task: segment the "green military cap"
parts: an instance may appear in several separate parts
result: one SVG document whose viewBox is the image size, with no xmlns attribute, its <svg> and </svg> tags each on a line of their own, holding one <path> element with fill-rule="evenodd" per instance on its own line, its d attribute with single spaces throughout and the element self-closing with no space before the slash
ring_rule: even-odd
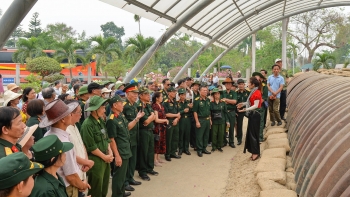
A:
<svg viewBox="0 0 350 197">
<path fill-rule="evenodd" d="M 167 90 L 167 92 L 172 92 L 177 91 L 174 87 L 170 86 Z"/>
<path fill-rule="evenodd" d="M 236 84 L 245 83 L 243 79 L 238 79 L 237 82 L 238 83 Z"/>
<path fill-rule="evenodd" d="M 191 84 L 191 87 L 195 85 L 199 85 L 200 87 L 201 83 L 197 80 L 195 81 Z"/>
<path fill-rule="evenodd" d="M 94 95 L 96 96 L 94 96 L 90 98 L 89 107 L 84 111 L 94 111 L 101 107 L 106 101 L 107 103 L 109 99 L 103 99 L 102 97 L 98 96 Z"/>
<path fill-rule="evenodd" d="M 148 90 L 146 87 L 140 87 L 138 91 L 139 91 L 139 94 L 150 94 L 149 88 Z"/>
<path fill-rule="evenodd" d="M 78 95 L 81 95 L 89 93 L 88 92 L 88 87 L 86 86 L 81 86 L 79 90 Z"/>
<path fill-rule="evenodd" d="M 0 159 L 0 164 L 1 168 L 0 173 L 0 190 L 2 190 L 10 188 L 16 185 L 22 181 L 27 179 L 27 178 L 43 169 L 44 166 L 42 164 L 34 162 L 31 162 L 26 155 L 22 152 L 18 152 L 9 155 Z"/>
<path fill-rule="evenodd" d="M 115 89 L 118 89 L 121 85 L 125 85 L 123 82 L 119 81 L 118 80 L 115 84 Z"/>
<path fill-rule="evenodd" d="M 118 95 L 113 96 L 115 97 L 110 98 L 108 102 L 110 105 L 110 106 L 114 105 L 112 104 L 118 102 L 123 102 L 123 99 Z"/>
<path fill-rule="evenodd" d="M 185 94 L 186 92 L 187 91 L 183 88 L 181 88 L 178 90 L 178 94 Z"/>
<path fill-rule="evenodd" d="M 114 82 L 108 81 L 102 81 L 102 85 L 104 86 L 108 84 L 112 83 Z"/>
<path fill-rule="evenodd" d="M 55 157 L 64 152 L 66 152 L 72 149 L 73 148 L 73 144 L 69 142 L 61 142 L 56 135 L 49 135 L 45 137 L 44 137 L 36 142 L 32 147 L 33 149 L 35 160 L 40 162 L 41 161 L 45 161 L 49 160 L 54 157 Z"/>
<path fill-rule="evenodd" d="M 138 87 L 138 83 L 131 83 L 127 85 L 126 85 L 123 90 L 123 92 L 127 92 L 125 93 L 132 92 L 137 92 L 138 93 L 139 92 Z"/>
<path fill-rule="evenodd" d="M 254 72 L 252 75 L 253 77 L 258 76 L 262 79 L 266 79 L 265 78 L 260 72 Z"/>
<path fill-rule="evenodd" d="M 215 89 L 212 89 L 211 95 L 212 95 L 217 92 L 221 93 L 222 91 L 217 88 L 213 88 Z"/>
</svg>

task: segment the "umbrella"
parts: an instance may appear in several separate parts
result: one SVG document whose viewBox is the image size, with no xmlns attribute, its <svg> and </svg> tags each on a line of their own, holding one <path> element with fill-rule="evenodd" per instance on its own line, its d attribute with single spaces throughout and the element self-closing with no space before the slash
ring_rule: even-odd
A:
<svg viewBox="0 0 350 197">
<path fill-rule="evenodd" d="M 232 67 L 228 65 L 224 65 L 219 68 L 223 69 L 232 69 Z"/>
</svg>

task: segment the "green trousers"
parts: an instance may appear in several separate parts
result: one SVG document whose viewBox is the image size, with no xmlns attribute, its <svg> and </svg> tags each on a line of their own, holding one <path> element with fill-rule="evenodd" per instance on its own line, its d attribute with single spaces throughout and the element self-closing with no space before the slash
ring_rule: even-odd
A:
<svg viewBox="0 0 350 197">
<path fill-rule="evenodd" d="M 129 180 L 130 182 L 134 180 L 134 173 L 136 168 L 137 156 L 137 145 L 135 146 L 131 146 L 132 157 L 129 158 L 129 160 L 127 172 L 125 182 L 125 186 L 129 185 Z"/>
<path fill-rule="evenodd" d="M 230 144 L 234 145 L 234 130 L 235 126 L 236 114 L 235 110 L 228 110 L 230 111 L 226 114 L 228 114 L 229 124 L 230 122 L 229 133 L 229 140 L 228 142 L 224 135 L 224 138 L 223 136 L 224 141 L 224 145 L 225 144 L 229 143 L 227 144 L 232 145 Z M 226 129 L 226 124 L 225 126 L 225 131 Z"/>
<path fill-rule="evenodd" d="M 213 124 L 212 127 L 212 149 L 215 150 L 219 148 L 223 147 L 223 141 L 225 129 L 225 124 Z"/>
<path fill-rule="evenodd" d="M 122 159 L 122 164 L 120 167 L 116 166 L 114 166 L 112 181 L 112 189 L 111 187 L 112 193 L 112 197 L 123 197 L 125 192 L 125 187 L 124 183 L 126 178 L 127 169 L 129 164 L 129 159 Z M 114 165 L 116 164 L 114 163 L 113 163 Z"/>
<path fill-rule="evenodd" d="M 186 117 L 182 117 L 179 122 L 179 146 L 178 144 L 179 150 L 184 151 L 188 151 L 189 149 L 190 134 L 191 130 L 191 120 L 188 116 Z"/>
<path fill-rule="evenodd" d="M 87 172 L 88 178 L 88 182 L 91 187 L 87 194 L 95 197 L 106 197 L 107 195 L 109 182 L 110 174 L 110 164 L 105 162 L 105 161 L 98 157 L 94 155 L 89 155 L 89 159 L 94 161 L 94 164 L 92 168 Z"/>
<path fill-rule="evenodd" d="M 169 120 L 169 123 L 171 126 L 171 128 L 166 130 L 166 156 L 170 156 L 172 154 L 174 155 L 176 152 L 178 146 L 179 138 L 179 123 L 175 126 L 171 125 L 174 123 L 173 122 L 172 120 Z"/>
<path fill-rule="evenodd" d="M 210 120 L 208 119 L 199 119 L 199 120 L 201 127 L 199 128 L 196 127 L 196 140 L 197 152 L 203 151 L 206 150 L 207 145 L 208 143 L 210 127 Z"/>
<path fill-rule="evenodd" d="M 237 117 L 236 115 L 237 121 L 236 119 L 237 123 L 237 140 L 238 142 L 242 142 L 243 130 L 243 121 L 245 116 L 245 112 L 241 113 L 237 113 Z"/>
<path fill-rule="evenodd" d="M 266 108 L 262 106 L 259 111 L 260 111 L 261 118 L 260 122 L 260 126 L 259 139 L 261 143 L 264 139 L 263 135 L 263 131 L 265 126 L 265 111 L 267 110 Z"/>
<path fill-rule="evenodd" d="M 154 166 L 154 137 L 153 132 L 152 130 L 148 130 L 140 129 L 139 132 L 139 146 L 138 161 L 139 165 L 138 172 L 140 176 L 145 175 L 153 170 Z"/>
</svg>

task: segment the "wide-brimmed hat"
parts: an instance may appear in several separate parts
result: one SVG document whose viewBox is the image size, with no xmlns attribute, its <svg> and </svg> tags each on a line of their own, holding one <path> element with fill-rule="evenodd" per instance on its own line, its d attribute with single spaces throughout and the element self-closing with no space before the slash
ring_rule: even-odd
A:
<svg viewBox="0 0 350 197">
<path fill-rule="evenodd" d="M 115 84 L 115 89 L 118 89 L 120 86 L 125 85 L 123 82 L 119 81 L 118 80 Z"/>
<path fill-rule="evenodd" d="M 7 90 L 11 90 L 11 92 L 14 88 L 15 89 L 20 87 L 14 83 L 11 83 L 7 85 Z"/>
<path fill-rule="evenodd" d="M 38 124 L 34 124 L 36 125 L 32 125 L 31 127 L 26 127 L 25 131 L 21 138 L 18 139 L 17 142 L 19 144 L 23 147 L 28 141 L 29 139 L 33 134 L 38 127 Z"/>
<path fill-rule="evenodd" d="M 15 93 L 10 90 L 6 90 L 8 91 L 5 91 L 4 95 L 4 99 L 3 106 L 7 106 L 7 105 L 10 101 L 15 99 L 17 98 L 21 98 L 22 96 L 21 94 Z"/>
<path fill-rule="evenodd" d="M 195 85 L 199 85 L 200 87 L 201 83 L 197 80 L 195 81 L 191 84 L 191 87 Z"/>
<path fill-rule="evenodd" d="M 113 90 L 110 90 L 107 88 L 103 88 L 101 91 L 101 93 L 109 93 Z"/>
<path fill-rule="evenodd" d="M 103 99 L 102 97 L 98 96 L 94 95 L 96 96 L 94 96 L 90 98 L 89 107 L 84 111 L 94 111 L 101 107 L 101 105 L 103 105 L 106 101 L 107 103 L 108 99 Z"/>
<path fill-rule="evenodd" d="M 149 89 L 145 87 L 141 87 L 140 89 L 139 87 L 139 94 L 150 94 L 150 90 Z"/>
<path fill-rule="evenodd" d="M 217 88 L 213 88 L 215 89 L 212 89 L 211 95 L 212 95 L 217 92 L 219 92 L 221 95 L 222 92 L 223 91 Z"/>
<path fill-rule="evenodd" d="M 78 93 L 79 96 L 85 94 L 89 93 L 88 92 L 88 86 L 81 86 Z"/>
<path fill-rule="evenodd" d="M 44 119 L 39 123 L 39 127 L 42 128 L 48 127 L 49 126 L 57 122 L 71 113 L 71 112 L 80 104 L 76 102 L 66 105 L 62 100 L 59 99 L 57 99 L 52 101 L 45 106 L 45 111 L 46 115 Z"/>
<path fill-rule="evenodd" d="M 43 169 L 44 166 L 42 164 L 34 162 L 31 162 L 27 156 L 22 152 L 16 152 L 18 153 L 13 153 L 7 156 L 0 159 L 0 164 L 1 168 L 0 173 L 0 190 L 2 190 L 10 188 L 16 185 L 22 181 L 27 179 L 27 178 Z"/>
<path fill-rule="evenodd" d="M 224 85 L 227 83 L 232 83 L 233 86 L 235 82 L 229 77 L 228 77 L 221 83 Z"/>
<path fill-rule="evenodd" d="M 72 143 L 68 142 L 61 142 L 57 136 L 55 135 L 48 135 L 37 141 L 32 147 L 34 153 L 34 157 L 36 161 L 46 161 L 54 157 L 55 157 L 64 152 L 66 152 L 72 149 L 74 145 Z"/>
<path fill-rule="evenodd" d="M 138 83 L 131 83 L 127 85 L 126 85 L 123 90 L 123 91 L 127 93 L 130 92 L 134 92 L 138 93 L 139 92 L 138 87 Z"/>
<path fill-rule="evenodd" d="M 265 78 L 260 72 L 254 72 L 252 75 L 253 77 L 258 76 L 262 79 L 266 79 Z"/>
<path fill-rule="evenodd" d="M 282 61 L 282 59 L 278 58 L 275 60 L 275 63 Z"/>
</svg>

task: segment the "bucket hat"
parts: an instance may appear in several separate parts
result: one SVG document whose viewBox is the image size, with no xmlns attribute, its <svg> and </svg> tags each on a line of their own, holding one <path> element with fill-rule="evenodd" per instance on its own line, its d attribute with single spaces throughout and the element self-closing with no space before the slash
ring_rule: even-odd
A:
<svg viewBox="0 0 350 197">
<path fill-rule="evenodd" d="M 21 94 L 15 93 L 10 90 L 6 90 L 8 91 L 5 91 L 4 95 L 4 99 L 3 106 L 7 106 L 7 105 L 10 101 L 15 99 L 17 98 L 21 98 L 22 96 Z"/>
<path fill-rule="evenodd" d="M 32 147 L 34 154 L 35 160 L 40 162 L 41 161 L 45 161 L 57 156 L 58 155 L 64 152 L 66 152 L 72 149 L 74 145 L 72 143 L 68 142 L 61 142 L 59 139 L 56 135 L 48 135 L 37 141 Z"/>
<path fill-rule="evenodd" d="M 88 92 L 88 87 L 86 86 L 81 86 L 78 93 L 79 96 L 85 94 L 89 93 Z"/>
<path fill-rule="evenodd" d="M 90 100 L 89 107 L 84 111 L 94 111 L 98 109 L 102 105 L 106 102 L 108 102 L 108 99 L 103 99 L 102 97 L 98 96 L 94 95 L 96 96 L 91 97 Z"/>
<path fill-rule="evenodd" d="M 25 131 L 21 138 L 18 139 L 17 142 L 19 144 L 23 147 L 27 142 L 29 139 L 33 134 L 37 128 L 38 126 L 38 124 L 35 124 L 30 127 L 26 127 Z"/>
<path fill-rule="evenodd" d="M 262 79 L 266 79 L 265 78 L 260 72 L 254 72 L 252 75 L 253 77 L 258 76 Z"/>
<path fill-rule="evenodd" d="M 16 88 L 19 88 L 19 86 L 14 83 L 11 83 L 7 85 L 7 90 L 10 90 L 11 91 Z"/>
</svg>

